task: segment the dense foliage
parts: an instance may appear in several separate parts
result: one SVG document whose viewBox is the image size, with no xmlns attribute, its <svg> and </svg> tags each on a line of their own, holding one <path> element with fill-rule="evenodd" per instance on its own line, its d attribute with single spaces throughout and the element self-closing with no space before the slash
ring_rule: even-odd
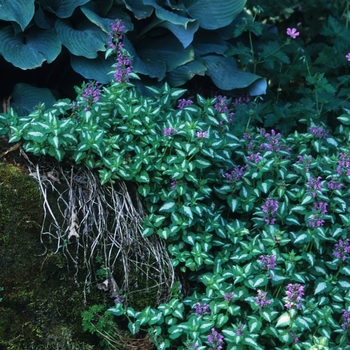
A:
<svg viewBox="0 0 350 350">
<path fill-rule="evenodd" d="M 126 324 L 131 335 L 146 334 L 159 349 L 332 349 L 347 348 L 350 335 L 350 270 L 348 265 L 350 252 L 348 195 L 350 191 L 350 114 L 347 66 L 350 59 L 350 39 L 347 33 L 349 13 L 346 6 L 345 19 L 329 16 L 316 38 L 303 31 L 303 26 L 286 26 L 279 34 L 274 25 L 264 25 L 252 19 L 261 13 L 241 14 L 241 21 L 234 31 L 237 42 L 228 49 L 229 54 L 235 56 L 242 69 L 268 77 L 269 89 L 266 98 L 246 96 L 232 97 L 216 94 L 208 98 L 165 84 L 161 87 L 147 86 L 148 96 L 142 95 L 134 83 L 139 76 L 131 73 L 127 42 L 121 43 L 123 29 L 120 22 L 116 21 L 107 55 L 117 54 L 114 76 L 115 80 L 107 85 L 90 82 L 77 89 L 77 101 L 60 100 L 47 110 L 41 105 L 30 115 L 19 117 L 14 110 L 0 116 L 0 131 L 12 142 L 22 142 L 25 151 L 38 155 L 48 155 L 61 162 L 70 162 L 98 170 L 102 184 L 123 180 L 136 184 L 149 212 L 143 223 L 143 236 L 157 235 L 166 241 L 179 277 L 169 301 L 158 306 L 137 310 L 124 302 L 123 295 L 119 295 L 108 312 L 116 316 L 121 325 Z M 95 324 L 93 311 L 83 315 L 86 329 L 103 333 L 107 347 L 112 336 L 105 324 Z"/>
<path fill-rule="evenodd" d="M 87 79 L 92 79 L 104 84 L 113 79 L 108 73 L 115 59 L 105 57 L 110 26 L 116 18 L 122 19 L 127 33 L 124 42 L 133 59 L 133 70 L 141 75 L 140 88 L 146 83 L 168 82 L 172 86 L 181 86 L 196 75 L 209 76 L 220 89 L 228 90 L 245 88 L 251 94 L 259 95 L 266 91 L 266 80 L 257 75 L 237 67 L 236 61 L 228 51 L 237 35 L 234 30 L 242 20 L 242 15 L 249 16 L 243 10 L 246 0 L 195 0 L 169 1 L 165 2 L 153 0 L 78 0 L 14 0 L 9 3 L 2 4 L 0 15 L 0 54 L 3 58 L 3 66 L 9 68 L 6 62 L 22 70 L 29 70 L 43 66 L 45 69 L 42 74 L 45 78 L 40 77 L 43 86 L 37 86 L 38 81 L 19 81 L 32 84 L 40 88 L 51 88 L 66 96 L 70 88 L 65 84 L 75 72 Z M 39 90 L 26 86 L 22 91 L 17 87 L 12 94 L 15 103 L 31 108 L 37 103 L 40 95 L 40 102 L 45 102 L 47 107 L 52 105 L 53 96 L 46 90 Z"/>
</svg>

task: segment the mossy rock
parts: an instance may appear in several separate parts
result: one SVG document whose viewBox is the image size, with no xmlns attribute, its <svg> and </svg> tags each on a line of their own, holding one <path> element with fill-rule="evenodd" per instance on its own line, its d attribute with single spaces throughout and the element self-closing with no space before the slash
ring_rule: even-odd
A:
<svg viewBox="0 0 350 350">
<path fill-rule="evenodd" d="M 81 312 L 87 307 L 84 303 L 82 289 L 77 288 L 68 276 L 65 259 L 61 255 L 52 253 L 44 256 L 44 248 L 40 241 L 40 231 L 43 217 L 42 200 L 36 181 L 23 170 L 9 164 L 0 163 L 0 285 L 3 289 L 0 294 L 0 349 L 12 350 L 37 349 L 96 349 L 97 340 L 82 331 L 81 322 Z M 92 303 L 97 302 L 100 296 L 98 294 Z"/>
</svg>

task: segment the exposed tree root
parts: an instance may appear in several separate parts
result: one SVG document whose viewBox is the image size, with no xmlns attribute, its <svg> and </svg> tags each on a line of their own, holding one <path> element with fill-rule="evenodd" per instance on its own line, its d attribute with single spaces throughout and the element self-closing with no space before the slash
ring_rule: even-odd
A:
<svg viewBox="0 0 350 350">
<path fill-rule="evenodd" d="M 68 171 L 58 164 L 53 168 L 46 168 L 32 165 L 29 169 L 31 175 L 37 180 L 43 197 L 44 217 L 41 234 L 41 241 L 45 246 L 45 242 L 56 242 L 56 254 L 61 250 L 68 260 L 73 263 L 75 280 L 77 283 L 78 273 L 81 268 L 86 267 L 87 271 L 85 279 L 85 294 L 96 280 L 96 257 L 98 256 L 107 273 L 107 279 L 99 284 L 99 288 L 110 291 L 111 297 L 117 297 L 122 289 L 127 301 L 128 296 L 132 293 L 140 292 L 137 281 L 131 274 L 137 273 L 145 282 L 142 289 L 156 289 L 157 303 L 163 302 L 169 297 L 171 288 L 174 282 L 174 272 L 165 242 L 156 235 L 146 238 L 142 236 L 142 221 L 146 214 L 136 189 L 131 195 L 125 182 L 119 181 L 114 184 L 100 185 L 98 175 L 89 169 L 73 167 Z M 124 277 L 122 281 L 115 281 L 113 276 L 122 269 Z M 49 191 L 56 193 L 57 201 L 53 204 L 49 200 Z"/>
</svg>

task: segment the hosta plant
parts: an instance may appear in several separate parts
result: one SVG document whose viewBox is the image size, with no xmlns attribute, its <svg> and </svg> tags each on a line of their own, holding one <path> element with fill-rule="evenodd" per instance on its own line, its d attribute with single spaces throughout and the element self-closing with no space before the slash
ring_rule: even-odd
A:
<svg viewBox="0 0 350 350">
<path fill-rule="evenodd" d="M 206 75 L 221 89 L 227 90 L 246 89 L 251 94 L 259 95 L 266 91 L 266 79 L 238 66 L 236 61 L 228 51 L 232 40 L 237 40 L 234 30 L 243 19 L 251 16 L 244 10 L 245 0 L 219 0 L 214 2 L 209 0 L 189 0 L 163 2 L 154 0 L 129 1 L 103 0 L 15 0 L 2 3 L 0 15 L 0 57 L 6 67 L 12 68 L 7 63 L 22 70 L 30 70 L 45 66 L 43 74 L 47 79 L 40 78 L 41 88 L 51 88 L 59 91 L 63 96 L 67 96 L 72 76 L 77 78 L 77 73 L 86 79 L 92 79 L 104 84 L 113 79 L 108 73 L 114 61 L 112 57 L 106 58 L 108 37 L 110 26 L 117 18 L 123 20 L 126 34 L 125 45 L 132 57 L 134 71 L 140 75 L 142 86 L 149 81 L 158 82 L 167 82 L 172 86 L 181 86 L 197 75 Z M 44 91 L 41 98 L 34 93 L 30 95 L 27 87 L 26 102 L 31 108 L 41 102 L 49 103 Z M 13 97 L 15 104 L 20 102 L 15 93 Z M 32 79 L 31 84 L 38 85 L 38 79 Z M 56 71 L 60 72 L 59 78 Z"/>
</svg>

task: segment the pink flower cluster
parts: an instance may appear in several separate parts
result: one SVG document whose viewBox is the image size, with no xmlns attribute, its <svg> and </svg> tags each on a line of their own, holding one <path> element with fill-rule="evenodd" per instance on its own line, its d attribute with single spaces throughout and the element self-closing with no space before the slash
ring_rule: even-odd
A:
<svg viewBox="0 0 350 350">
<path fill-rule="evenodd" d="M 287 28 L 286 32 L 288 36 L 289 36 L 293 39 L 294 39 L 301 34 L 297 31 L 297 29 L 295 28 Z"/>
</svg>

